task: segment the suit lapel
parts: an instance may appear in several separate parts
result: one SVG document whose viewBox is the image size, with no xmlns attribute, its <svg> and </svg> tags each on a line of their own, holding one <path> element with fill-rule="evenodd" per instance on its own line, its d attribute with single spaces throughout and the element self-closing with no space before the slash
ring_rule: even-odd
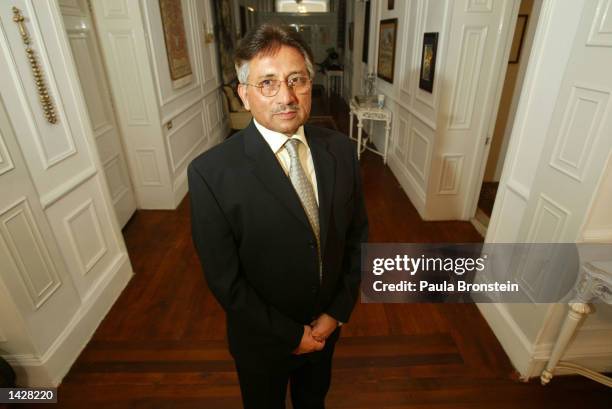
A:
<svg viewBox="0 0 612 409">
<path fill-rule="evenodd" d="M 321 248 L 325 249 L 331 211 L 334 186 L 335 176 L 335 157 L 329 152 L 326 140 L 316 134 L 314 130 L 309 126 L 305 126 L 304 130 L 312 156 L 316 175 L 319 204 L 319 216 L 320 232 Z"/>
<path fill-rule="evenodd" d="M 273 195 L 307 227 L 310 228 L 310 224 L 297 194 L 285 172 L 267 143 L 255 126 L 252 120 L 249 125 L 245 130 L 244 141 L 246 154 L 252 159 L 252 171 L 266 189 Z"/>
<path fill-rule="evenodd" d="M 266 189 L 271 193 L 307 227 L 311 228 L 305 212 L 299 198 L 292 185 L 274 154 L 252 120 L 245 130 L 244 142 L 246 155 L 252 159 L 252 171 Z M 329 151 L 325 139 L 318 136 L 313 128 L 305 125 L 305 134 L 310 148 L 316 175 L 319 205 L 319 217 L 321 248 L 325 249 L 331 211 L 335 176 L 335 159 Z"/>
</svg>

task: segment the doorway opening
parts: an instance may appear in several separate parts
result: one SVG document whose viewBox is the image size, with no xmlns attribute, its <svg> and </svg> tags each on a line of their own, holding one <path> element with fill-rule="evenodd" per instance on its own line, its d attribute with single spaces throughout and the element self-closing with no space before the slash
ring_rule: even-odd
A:
<svg viewBox="0 0 612 409">
<path fill-rule="evenodd" d="M 519 8 L 509 57 L 493 133 L 491 138 L 487 141 L 490 145 L 486 159 L 485 167 L 480 189 L 478 193 L 476 212 L 471 221 L 480 234 L 484 237 L 486 233 L 493 210 L 499 184 L 520 96 L 542 4 L 542 0 L 521 0 Z"/>
</svg>

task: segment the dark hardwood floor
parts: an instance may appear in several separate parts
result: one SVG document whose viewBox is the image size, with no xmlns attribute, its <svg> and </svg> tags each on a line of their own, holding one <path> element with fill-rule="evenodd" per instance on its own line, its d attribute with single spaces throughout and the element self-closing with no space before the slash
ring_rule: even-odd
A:
<svg viewBox="0 0 612 409">
<path fill-rule="evenodd" d="M 186 198 L 176 211 L 138 211 L 123 230 L 135 275 L 60 386 L 58 408 L 214 409 L 241 408 L 239 390 L 232 360 L 226 348 L 224 314 L 206 286 L 190 236 L 189 204 Z M 328 408 L 374 409 L 425 408 L 610 408 L 612 393 L 603 386 L 581 377 L 557 377 L 545 388 L 536 381 L 524 383 L 518 381 L 504 352 L 475 306 L 463 304 L 358 304 L 350 323 L 345 326 L 335 354 L 332 388 L 328 396 Z M 370 242 L 476 242 L 482 239 L 468 222 L 423 222 L 388 168 L 383 166 L 381 158 L 368 153 L 361 160 L 370 226 Z M 347 131 L 346 107 L 336 100 L 315 109 L 333 114 L 341 131 Z"/>
</svg>

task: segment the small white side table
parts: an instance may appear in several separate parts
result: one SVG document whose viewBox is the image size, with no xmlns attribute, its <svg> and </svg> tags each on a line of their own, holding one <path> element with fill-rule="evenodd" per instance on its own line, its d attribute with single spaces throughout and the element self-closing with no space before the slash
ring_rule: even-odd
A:
<svg viewBox="0 0 612 409">
<path fill-rule="evenodd" d="M 352 139 L 357 141 L 357 156 L 359 160 L 361 153 L 367 149 L 383 157 L 384 164 L 387 164 L 387 157 L 392 117 L 391 111 L 387 108 L 380 108 L 376 105 L 370 104 L 360 104 L 353 98 L 350 102 L 350 125 L 349 137 Z M 383 152 L 367 146 L 368 138 L 362 139 L 363 120 L 381 121 L 385 122 L 385 139 Z M 358 124 L 357 122 L 358 134 L 357 139 L 353 138 L 353 115 L 357 116 Z"/>
<path fill-rule="evenodd" d="M 569 309 L 546 367 L 542 372 L 540 378 L 542 385 L 549 383 L 553 376 L 555 369 L 567 369 L 612 388 L 612 378 L 606 376 L 576 364 L 560 360 L 578 325 L 586 315 L 590 313 L 591 309 L 588 303 L 598 298 L 606 304 L 612 304 L 612 262 L 607 262 L 594 262 L 586 263 L 582 268 L 582 274 L 576 296 L 569 304 Z"/>
<path fill-rule="evenodd" d="M 326 89 L 327 97 L 329 98 L 331 94 L 331 90 L 333 85 L 334 90 L 337 94 L 342 95 L 343 85 L 343 70 L 325 70 L 326 82 Z"/>
</svg>

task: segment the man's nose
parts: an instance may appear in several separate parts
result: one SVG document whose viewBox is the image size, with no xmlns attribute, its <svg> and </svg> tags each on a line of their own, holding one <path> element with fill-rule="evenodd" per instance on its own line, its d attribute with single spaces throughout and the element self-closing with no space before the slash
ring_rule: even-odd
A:
<svg viewBox="0 0 612 409">
<path fill-rule="evenodd" d="M 296 101 L 296 97 L 294 89 L 288 85 L 286 81 L 281 81 L 280 86 L 280 88 L 276 97 L 277 97 L 277 101 L 286 104 Z"/>
</svg>

